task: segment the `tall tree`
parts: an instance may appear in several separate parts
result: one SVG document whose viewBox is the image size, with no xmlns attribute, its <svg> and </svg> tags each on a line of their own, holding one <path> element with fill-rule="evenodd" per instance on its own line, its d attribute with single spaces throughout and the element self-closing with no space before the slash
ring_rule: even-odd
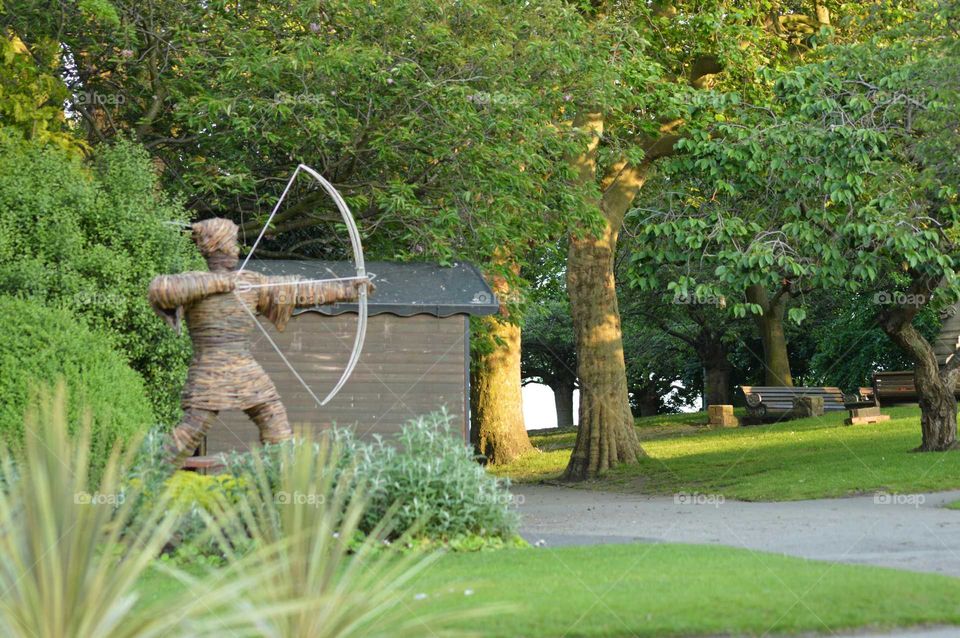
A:
<svg viewBox="0 0 960 638">
<path fill-rule="evenodd" d="M 797 37 L 797 24 L 806 29 L 809 21 L 783 20 L 784 14 L 803 17 L 797 3 L 744 3 L 713 0 L 706 2 L 592 3 L 587 12 L 596 41 L 605 44 L 609 53 L 608 80 L 621 89 L 600 100 L 591 95 L 580 98 L 571 126 L 584 137 L 584 145 L 570 160 L 582 183 L 597 188 L 586 202 L 599 213 L 600 229 L 576 229 L 570 236 L 567 278 L 577 343 L 581 392 L 580 429 L 565 476 L 572 481 L 592 477 L 620 463 L 635 461 L 642 454 L 630 414 L 613 264 L 621 224 L 657 160 L 673 154 L 686 124 L 703 114 L 689 99 L 691 92 L 751 82 L 754 70 L 783 54 Z"/>
<path fill-rule="evenodd" d="M 900 348 L 887 337 L 878 321 L 876 301 L 899 286 L 877 280 L 872 286 L 865 286 L 863 292 L 851 293 L 841 288 L 823 291 L 804 304 L 808 315 L 800 327 L 809 336 L 811 347 L 807 385 L 837 386 L 847 391 L 856 391 L 859 387 L 871 385 L 873 372 L 910 369 L 914 364 Z M 939 331 L 941 319 L 931 306 L 925 306 L 914 322 L 921 334 L 932 343 Z"/>
<path fill-rule="evenodd" d="M 516 317 L 511 314 L 518 311 L 510 284 L 505 276 L 494 275 L 491 287 L 500 302 L 500 316 L 485 317 L 478 321 L 483 324 L 483 341 L 475 345 L 472 361 L 471 408 L 471 438 L 478 453 L 484 456 L 489 463 L 496 464 L 506 463 L 533 449 L 526 431 L 522 405 L 521 353 L 521 328 Z M 519 274 L 514 266 L 514 275 Z"/>
<path fill-rule="evenodd" d="M 61 78 L 57 76 L 57 66 L 55 62 L 58 43 L 52 39 L 46 39 L 35 44 L 37 51 L 35 56 L 16 33 L 7 28 L 0 36 L 0 123 L 8 132 L 17 131 L 25 138 L 42 144 L 51 143 L 76 153 L 88 149 L 81 139 L 72 133 L 64 111 L 63 104 L 70 94 Z"/>
<path fill-rule="evenodd" d="M 760 309 L 754 316 L 763 347 L 764 365 L 764 386 L 794 386 L 791 371 L 784 324 L 784 316 L 793 291 L 790 282 L 784 282 L 771 296 L 767 292 L 766 287 L 761 284 L 751 284 L 746 287 L 745 296 L 747 302 Z"/>
<path fill-rule="evenodd" d="M 696 358 L 702 371 L 702 403 L 704 407 L 717 404 L 731 404 L 733 366 L 730 360 L 731 350 L 742 337 L 741 320 L 732 316 L 728 309 L 727 296 L 698 294 L 696 290 L 677 288 L 678 280 L 686 281 L 686 277 L 701 280 L 710 278 L 709 265 L 691 253 L 673 255 L 673 262 L 668 262 L 662 250 L 662 242 L 649 236 L 650 211 L 664 201 L 663 191 L 669 190 L 669 180 L 660 175 L 629 216 L 626 225 L 629 241 L 623 242 L 620 272 L 631 306 L 644 321 L 688 347 Z"/>
<path fill-rule="evenodd" d="M 687 249 L 719 256 L 716 275 L 728 285 L 748 285 L 757 281 L 757 268 L 795 280 L 812 289 L 845 290 L 848 294 L 887 288 L 875 300 L 880 327 L 912 360 L 921 410 L 921 451 L 947 450 L 956 447 L 957 405 L 954 393 L 960 370 L 960 358 L 955 355 L 939 363 L 930 342 L 918 328 L 925 308 L 945 307 L 959 296 L 956 232 L 960 218 L 956 185 L 960 177 L 954 157 L 960 153 L 960 138 L 953 123 L 960 119 L 960 76 L 956 73 L 959 51 L 953 34 L 960 12 L 955 4 L 918 3 L 923 11 L 914 19 L 898 4 L 899 19 L 881 24 L 879 32 L 864 44 L 827 48 L 822 62 L 802 66 L 777 78 L 776 99 L 764 108 L 733 109 L 710 133 L 689 141 L 688 169 L 707 167 L 714 182 L 714 197 L 690 200 L 690 214 L 670 225 L 669 232 L 687 233 Z M 751 209 L 736 205 L 760 197 L 766 202 L 766 224 L 756 224 Z M 790 309 L 798 321 L 804 318 L 803 307 Z M 720 223 L 724 232 L 710 231 Z"/>
<path fill-rule="evenodd" d="M 699 389 L 692 381 L 690 373 L 696 366 L 696 358 L 687 346 L 648 321 L 629 304 L 623 304 L 623 336 L 626 358 L 626 368 L 631 410 L 634 417 L 646 417 L 664 413 L 676 412 L 681 408 L 690 406 L 699 394 Z"/>
</svg>

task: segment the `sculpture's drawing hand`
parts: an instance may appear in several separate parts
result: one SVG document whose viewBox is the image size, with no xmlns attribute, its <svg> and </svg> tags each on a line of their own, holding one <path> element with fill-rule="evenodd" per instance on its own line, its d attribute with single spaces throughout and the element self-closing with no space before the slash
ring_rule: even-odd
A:
<svg viewBox="0 0 960 638">
<path fill-rule="evenodd" d="M 358 293 L 365 289 L 368 295 L 372 294 L 376 289 L 376 287 L 372 281 L 368 278 L 364 278 L 356 281 L 353 284 Z"/>
</svg>

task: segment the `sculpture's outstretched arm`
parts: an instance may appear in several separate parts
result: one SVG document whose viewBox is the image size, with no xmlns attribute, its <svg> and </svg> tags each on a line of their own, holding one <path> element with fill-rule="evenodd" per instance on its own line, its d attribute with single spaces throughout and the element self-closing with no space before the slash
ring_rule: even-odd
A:
<svg viewBox="0 0 960 638">
<path fill-rule="evenodd" d="M 360 282 L 348 281 L 330 281 L 323 282 L 297 283 L 297 297 L 295 301 L 297 307 L 307 307 L 332 303 L 356 301 L 359 297 Z"/>
<path fill-rule="evenodd" d="M 274 324 L 280 332 L 284 329 L 292 314 L 294 307 L 308 307 L 346 301 L 356 301 L 359 297 L 359 291 L 365 285 L 370 293 L 374 288 L 369 281 L 333 281 L 305 282 L 296 276 L 276 276 L 264 278 L 264 283 L 269 284 L 261 288 L 258 310 Z"/>
<path fill-rule="evenodd" d="M 149 286 L 148 299 L 152 308 L 173 328 L 179 333 L 183 306 L 213 294 L 229 292 L 235 289 L 235 280 L 233 276 L 225 274 L 202 272 L 191 272 L 175 275 L 161 275 L 154 278 Z"/>
</svg>

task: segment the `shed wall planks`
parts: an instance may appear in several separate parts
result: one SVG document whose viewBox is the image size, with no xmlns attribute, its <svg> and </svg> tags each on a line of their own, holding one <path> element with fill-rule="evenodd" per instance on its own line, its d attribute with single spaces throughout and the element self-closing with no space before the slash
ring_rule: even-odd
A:
<svg viewBox="0 0 960 638">
<path fill-rule="evenodd" d="M 427 315 L 404 317 L 382 314 L 369 317 L 365 346 L 357 367 L 341 391 L 327 406 L 319 407 L 262 334 L 253 339 L 253 354 L 276 384 L 295 432 L 300 427 L 326 428 L 334 424 L 351 427 L 360 438 L 392 435 L 409 419 L 446 407 L 453 416 L 455 429 L 466 432 L 467 405 L 466 316 L 459 315 L 443 318 Z M 339 379 L 351 351 L 357 327 L 356 314 L 330 316 L 308 311 L 295 317 L 281 334 L 266 322 L 262 322 L 283 353 L 313 391 L 321 398 Z M 242 412 L 222 412 L 207 436 L 206 454 L 246 448 L 260 439 L 257 429 Z"/>
</svg>

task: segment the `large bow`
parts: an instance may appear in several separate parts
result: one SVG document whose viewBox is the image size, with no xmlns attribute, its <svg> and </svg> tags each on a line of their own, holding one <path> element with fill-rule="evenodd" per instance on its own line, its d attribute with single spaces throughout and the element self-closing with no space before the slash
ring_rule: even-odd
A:
<svg viewBox="0 0 960 638">
<path fill-rule="evenodd" d="M 349 232 L 355 264 L 356 276 L 308 280 L 303 283 L 317 283 L 326 281 L 349 280 L 368 281 L 359 231 L 355 221 L 346 203 L 336 188 L 316 171 L 305 164 L 299 164 L 290 179 L 253 245 L 237 272 L 243 271 L 269 226 L 301 170 L 313 177 L 332 198 L 341 214 Z M 347 381 L 358 363 L 365 338 L 368 314 L 367 307 L 367 286 L 361 286 L 359 290 L 358 303 L 358 324 L 352 352 L 340 379 L 324 399 L 320 400 L 288 360 L 254 315 L 257 325 L 267 338 L 286 365 L 307 391 L 320 406 L 326 405 L 339 391 Z M 253 316 L 252 312 L 244 305 L 245 310 Z"/>
</svg>

